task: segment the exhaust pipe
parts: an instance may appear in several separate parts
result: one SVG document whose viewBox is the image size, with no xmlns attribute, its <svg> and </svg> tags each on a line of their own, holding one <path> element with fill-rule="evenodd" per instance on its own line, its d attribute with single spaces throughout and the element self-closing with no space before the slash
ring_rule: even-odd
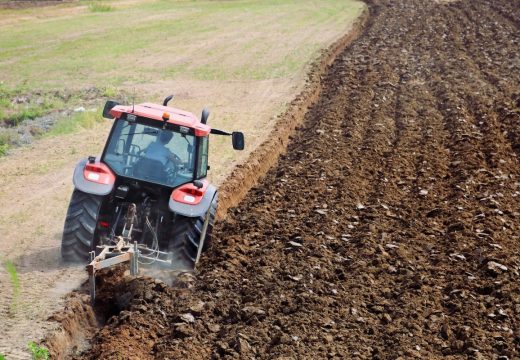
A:
<svg viewBox="0 0 520 360">
<path fill-rule="evenodd" d="M 206 124 L 210 113 L 208 109 L 206 108 L 204 108 L 202 112 L 201 118 L 201 122 L 202 124 Z"/>
<path fill-rule="evenodd" d="M 168 96 L 164 99 L 163 104 L 163 106 L 167 106 L 168 102 L 173 99 L 173 95 L 169 95 L 171 96 Z"/>
</svg>

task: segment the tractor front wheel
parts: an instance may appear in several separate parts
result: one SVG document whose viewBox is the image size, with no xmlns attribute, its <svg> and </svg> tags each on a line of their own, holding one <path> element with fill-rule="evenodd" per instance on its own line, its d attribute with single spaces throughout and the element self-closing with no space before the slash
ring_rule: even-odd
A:
<svg viewBox="0 0 520 360">
<path fill-rule="evenodd" d="M 61 247 L 61 251 L 62 259 L 68 262 L 86 262 L 89 258 L 89 252 L 94 250 L 97 223 L 103 198 L 102 196 L 85 193 L 79 190 L 74 190 L 69 205 L 64 226 Z"/>
</svg>

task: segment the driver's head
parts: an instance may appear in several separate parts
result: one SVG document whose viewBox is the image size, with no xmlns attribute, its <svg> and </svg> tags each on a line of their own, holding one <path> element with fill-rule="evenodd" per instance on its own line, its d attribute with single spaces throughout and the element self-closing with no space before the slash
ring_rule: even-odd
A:
<svg viewBox="0 0 520 360">
<path fill-rule="evenodd" d="M 174 134 L 170 131 L 162 130 L 159 136 L 159 141 L 160 139 L 161 143 L 166 144 L 172 139 L 173 135 Z"/>
</svg>

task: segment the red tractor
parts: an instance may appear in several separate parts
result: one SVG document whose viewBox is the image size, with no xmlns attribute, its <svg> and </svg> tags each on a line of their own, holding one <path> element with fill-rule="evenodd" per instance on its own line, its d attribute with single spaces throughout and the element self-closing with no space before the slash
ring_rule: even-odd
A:
<svg viewBox="0 0 520 360">
<path fill-rule="evenodd" d="M 211 237 L 218 197 L 217 189 L 207 181 L 209 134 L 232 136 L 233 149 L 240 150 L 244 149 L 244 135 L 240 132 L 229 133 L 211 128 L 207 124 L 209 113 L 205 108 L 200 120 L 192 113 L 166 106 L 173 96 L 164 99 L 163 106 L 149 103 L 129 106 L 124 106 L 110 100 L 106 104 L 102 113 L 105 118 L 114 119 L 114 123 L 101 156 L 84 159 L 77 164 L 73 175 L 74 189 L 66 217 L 60 251 L 64 260 L 85 262 L 105 247 L 120 252 L 123 243 L 135 245 L 142 263 L 159 262 L 174 269 L 193 269 L 203 248 L 207 247 Z"/>
</svg>

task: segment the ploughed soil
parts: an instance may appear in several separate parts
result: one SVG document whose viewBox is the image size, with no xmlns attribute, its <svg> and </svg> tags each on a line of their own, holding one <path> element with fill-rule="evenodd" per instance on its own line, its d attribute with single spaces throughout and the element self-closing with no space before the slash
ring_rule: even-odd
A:
<svg viewBox="0 0 520 360">
<path fill-rule="evenodd" d="M 459 358 L 512 359 L 520 357 L 520 13 L 520 0 L 439 2 L 411 0 L 374 0 L 370 5 L 370 17 L 362 35 L 341 53 L 323 76 L 324 89 L 318 102 L 307 112 L 304 123 L 295 133 L 284 156 L 215 229 L 214 245 L 204 256 L 196 274 L 182 274 L 171 287 L 150 278 L 131 279 L 108 275 L 100 279 L 98 312 L 109 318 L 92 341 L 92 349 L 78 358 L 193 359 L 224 358 L 300 359 L 335 358 Z"/>
</svg>

